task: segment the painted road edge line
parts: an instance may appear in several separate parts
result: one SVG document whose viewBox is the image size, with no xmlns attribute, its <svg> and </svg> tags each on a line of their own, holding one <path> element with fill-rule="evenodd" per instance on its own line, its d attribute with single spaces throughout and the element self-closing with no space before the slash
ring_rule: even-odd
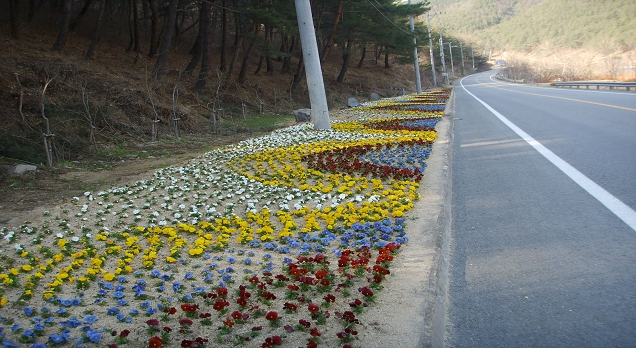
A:
<svg viewBox="0 0 636 352">
<path fill-rule="evenodd" d="M 599 201 L 608 209 L 623 221 L 636 232 L 636 212 L 617 198 L 576 169 L 533 138 L 493 108 L 466 89 L 463 84 L 464 77 L 459 83 L 465 91 L 485 107 L 507 126 L 511 129 L 542 155 L 563 172 L 571 179 L 591 195 Z"/>
</svg>

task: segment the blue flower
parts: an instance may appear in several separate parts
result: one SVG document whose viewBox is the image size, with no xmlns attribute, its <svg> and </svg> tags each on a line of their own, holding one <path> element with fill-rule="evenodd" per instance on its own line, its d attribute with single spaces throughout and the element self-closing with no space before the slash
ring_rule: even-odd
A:
<svg viewBox="0 0 636 352">
<path fill-rule="evenodd" d="M 28 337 L 32 336 L 34 335 L 34 331 L 33 331 L 29 329 L 25 330 L 22 334 L 23 336 Z"/>
<path fill-rule="evenodd" d="M 230 256 L 226 259 L 228 263 L 232 264 L 236 261 L 234 257 Z"/>
<path fill-rule="evenodd" d="M 120 311 L 121 310 L 117 307 L 113 307 L 108 309 L 107 314 L 112 316 L 118 314 Z"/>
<path fill-rule="evenodd" d="M 195 287 L 194 293 L 196 294 L 205 292 L 205 288 L 203 287 L 197 287 L 196 289 Z"/>
<path fill-rule="evenodd" d="M 161 275 L 160 271 L 159 271 L 155 269 L 156 270 L 151 271 L 150 276 L 153 277 L 160 277 Z"/>
<path fill-rule="evenodd" d="M 101 341 L 102 339 L 102 334 L 95 330 L 91 330 L 87 332 L 87 335 L 90 341 L 94 343 L 97 343 Z"/>
<path fill-rule="evenodd" d="M 144 309 L 148 308 L 148 306 L 149 308 L 151 303 L 149 301 L 145 301 L 141 303 L 140 302 L 140 307 Z"/>
<path fill-rule="evenodd" d="M 98 292 L 98 296 L 105 296 L 109 293 L 106 290 L 102 289 L 101 288 Z"/>
<path fill-rule="evenodd" d="M 25 307 L 24 306 L 23 311 L 26 315 L 30 317 L 31 316 L 34 314 L 34 311 L 32 307 Z"/>
<path fill-rule="evenodd" d="M 43 324 L 39 323 L 36 323 L 33 328 L 37 331 L 41 331 L 45 329 L 46 328 Z M 54 322 L 53 321 L 52 317 L 50 317 L 44 321 L 47 322 L 45 323 Z M 50 322 L 49 320 L 50 318 Z"/>
<path fill-rule="evenodd" d="M 124 320 L 126 316 L 123 314 L 117 314 L 116 317 L 119 320 L 117 321 L 122 321 Z"/>
<path fill-rule="evenodd" d="M 35 343 L 34 344 L 29 347 L 31 348 L 45 348 L 49 347 L 44 344 L 37 342 Z"/>
<path fill-rule="evenodd" d="M 149 315 L 153 314 L 157 312 L 157 309 L 155 308 L 150 307 L 146 309 L 145 313 Z"/>
<path fill-rule="evenodd" d="M 232 275 L 230 274 L 226 274 L 222 276 L 223 283 L 224 282 L 228 282 L 232 281 Z"/>
<path fill-rule="evenodd" d="M 189 272 L 185 274 L 184 279 L 188 280 L 193 278 L 193 274 Z"/>
<path fill-rule="evenodd" d="M 130 311 L 130 315 L 133 315 L 134 316 L 139 314 L 139 311 L 137 309 L 131 308 Z"/>
<path fill-rule="evenodd" d="M 118 306 L 124 306 L 128 305 L 128 301 L 125 299 L 121 299 L 117 301 Z"/>
<path fill-rule="evenodd" d="M 124 297 L 124 293 L 120 291 L 115 291 L 117 292 L 113 293 L 113 297 L 119 299 Z"/>
<path fill-rule="evenodd" d="M 137 280 L 137 284 L 140 285 L 144 286 L 145 284 L 146 286 L 146 281 L 142 279 L 138 279 L 140 280 Z"/>
<path fill-rule="evenodd" d="M 109 282 L 102 282 L 102 287 L 109 290 L 113 290 L 114 288 L 113 284 Z"/>
<path fill-rule="evenodd" d="M 72 316 L 68 321 L 61 321 L 60 324 L 66 327 L 75 328 L 81 325 L 82 323 L 78 320 L 77 320 L 76 316 Z"/>
<path fill-rule="evenodd" d="M 209 253 L 204 253 L 203 256 L 204 259 L 210 259 L 210 257 Z"/>
<path fill-rule="evenodd" d="M 243 261 L 244 264 L 247 265 L 251 265 L 252 261 L 250 258 L 245 258 Z"/>
<path fill-rule="evenodd" d="M 263 256 L 263 258 L 268 260 L 272 258 L 271 254 L 267 253 Z"/>
<path fill-rule="evenodd" d="M 225 270 L 226 273 L 230 273 L 234 272 L 234 269 L 231 267 L 227 267 Z"/>
<path fill-rule="evenodd" d="M 118 280 L 118 282 L 122 283 L 126 283 L 127 281 L 126 277 L 122 276 L 119 276 L 117 280 Z"/>
<path fill-rule="evenodd" d="M 290 258 L 286 257 L 285 256 L 283 260 L 285 264 L 289 264 L 293 262 L 294 261 Z"/>
<path fill-rule="evenodd" d="M 121 291 L 125 290 L 125 286 L 121 285 L 117 285 L 115 288 L 116 291 Z"/>
<path fill-rule="evenodd" d="M 84 323 L 91 324 L 95 322 L 98 318 L 98 316 L 97 315 L 93 315 L 89 314 L 85 316 L 84 315 L 83 321 L 84 319 Z"/>
<path fill-rule="evenodd" d="M 181 283 L 177 281 L 172 284 L 172 288 L 174 292 L 178 292 L 182 287 Z"/>
<path fill-rule="evenodd" d="M 161 276 L 162 280 L 167 281 L 171 279 L 171 275 L 167 274 L 164 274 Z"/>
<path fill-rule="evenodd" d="M 11 329 L 11 331 L 15 331 L 19 329 L 20 329 L 20 325 L 19 323 L 15 323 L 15 325 L 14 323 Z"/>
<path fill-rule="evenodd" d="M 5 340 L 2 341 L 2 344 L 4 348 L 17 348 L 21 347 L 19 345 L 15 343 L 10 340 L 5 339 Z"/>
</svg>

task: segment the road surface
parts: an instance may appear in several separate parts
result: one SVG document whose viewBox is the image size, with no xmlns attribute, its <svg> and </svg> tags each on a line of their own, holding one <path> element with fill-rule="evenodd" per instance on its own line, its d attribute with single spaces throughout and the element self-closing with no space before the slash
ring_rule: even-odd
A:
<svg viewBox="0 0 636 352">
<path fill-rule="evenodd" d="M 452 195 L 450 256 L 443 346 L 448 347 L 636 347 L 636 198 L 636 94 L 616 91 L 606 92 L 540 87 L 505 83 L 494 79 L 495 70 L 467 77 L 456 83 L 454 95 L 454 132 L 452 138 Z"/>
</svg>

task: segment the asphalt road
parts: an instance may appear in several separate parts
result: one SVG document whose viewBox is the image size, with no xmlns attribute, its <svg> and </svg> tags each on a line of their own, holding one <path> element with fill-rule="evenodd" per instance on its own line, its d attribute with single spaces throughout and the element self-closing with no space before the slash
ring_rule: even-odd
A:
<svg viewBox="0 0 636 352">
<path fill-rule="evenodd" d="M 528 86 L 495 81 L 493 71 L 467 77 L 455 83 L 453 134 L 451 139 L 452 181 L 451 233 L 444 338 L 444 347 L 636 347 L 636 198 L 636 94 L 616 91 L 606 92 Z"/>
</svg>

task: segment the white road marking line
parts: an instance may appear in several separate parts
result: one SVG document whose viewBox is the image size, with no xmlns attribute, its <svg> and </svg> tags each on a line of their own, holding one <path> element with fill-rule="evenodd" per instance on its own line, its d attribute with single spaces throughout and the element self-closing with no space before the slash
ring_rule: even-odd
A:
<svg viewBox="0 0 636 352">
<path fill-rule="evenodd" d="M 533 138 L 493 108 L 470 92 L 463 86 L 463 78 L 460 82 L 463 89 L 491 112 L 506 125 L 570 178 L 591 195 L 599 201 L 608 209 L 623 221 L 636 232 L 636 212 L 576 169 Z"/>
</svg>

